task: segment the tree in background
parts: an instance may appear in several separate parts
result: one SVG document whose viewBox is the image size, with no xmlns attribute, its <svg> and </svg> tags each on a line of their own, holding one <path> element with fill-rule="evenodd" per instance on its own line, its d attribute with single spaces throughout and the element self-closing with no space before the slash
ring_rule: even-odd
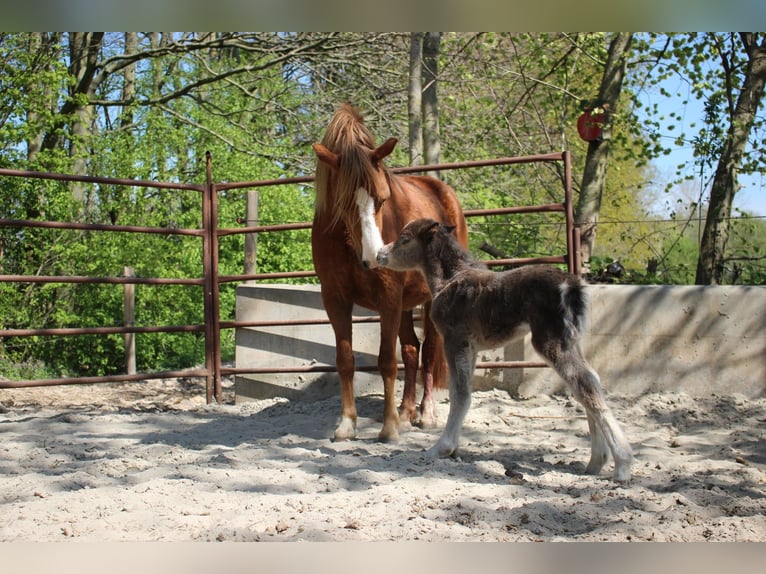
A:
<svg viewBox="0 0 766 574">
<path fill-rule="evenodd" d="M 711 57 L 717 57 L 722 71 L 718 91 L 708 101 L 710 106 L 721 105 L 717 111 L 726 128 L 725 135 L 717 142 L 720 149 L 716 169 L 711 188 L 709 204 L 701 242 L 695 282 L 699 284 L 721 284 L 724 279 L 727 244 L 729 240 L 733 199 L 739 188 L 738 174 L 743 168 L 750 169 L 755 165 L 764 166 L 763 158 L 749 159 L 747 155 L 751 134 L 755 126 L 762 123 L 755 118 L 761 104 L 766 80 L 766 33 L 739 33 L 739 46 L 735 34 L 721 37 L 706 34 L 703 42 L 712 52 Z"/>
<path fill-rule="evenodd" d="M 415 32 L 411 34 L 408 92 L 409 149 L 410 165 L 432 165 L 440 163 L 440 152 L 441 146 L 440 137 L 438 95 L 437 91 L 441 32 Z M 441 177 L 439 172 L 427 172 L 434 177 Z"/>
<path fill-rule="evenodd" d="M 32 33 L 0 35 L 0 166 L 163 181 L 203 182 L 205 150 L 212 152 L 214 180 L 223 181 L 270 179 L 312 173 L 315 161 L 309 145 L 320 139 L 326 123 L 340 101 L 360 106 L 372 131 L 381 138 L 400 137 L 390 165 L 402 165 L 421 154 L 405 139 L 411 74 L 407 73 L 416 36 L 402 33 Z M 575 175 L 585 170 L 589 146 L 577 136 L 576 123 L 583 101 L 592 99 L 602 81 L 611 36 L 592 34 L 437 33 L 426 37 L 414 70 L 434 72 L 417 93 L 438 82 L 438 137 L 441 158 L 419 161 L 460 161 L 571 150 Z M 196 277 L 202 254 L 196 239 L 4 228 L 0 228 L 3 273 L 116 276 L 128 264 L 143 276 Z M 672 238 L 646 227 L 649 181 L 654 177 L 646 163 L 663 150 L 630 110 L 613 114 L 608 178 L 604 180 L 599 207 L 599 240 L 592 257 L 617 259 L 640 267 L 650 257 L 662 262 L 665 248 L 682 257 Z M 92 184 L 78 185 L 0 178 L 0 218 L 72 220 L 111 224 L 199 227 L 196 193 L 176 193 Z M 87 286 L 33 286 L 0 283 L 0 317 L 6 327 L 120 324 L 122 319 L 120 289 Z M 456 189 L 466 209 L 561 201 L 563 172 L 555 163 L 440 173 Z M 566 238 L 560 217 L 535 216 L 470 219 L 472 250 L 488 247 L 510 257 L 560 253 Z M 97 374 L 119 370 L 122 358 L 120 339 L 101 338 L 97 340 L 69 339 L 44 350 L 5 346 L 0 351 L 15 361 L 41 357 L 60 372 Z M 139 321 L 149 324 L 201 323 L 201 299 L 194 289 L 137 288 Z M 311 185 L 270 188 L 259 196 L 259 224 L 310 221 L 314 198 Z M 307 233 L 260 234 L 258 271 L 282 271 L 311 268 Z M 199 360 L 200 342 L 183 334 L 139 338 L 140 368 L 190 365 Z M 680 59 L 681 49 L 651 50 L 636 40 L 623 95 L 636 93 L 648 60 L 691 75 L 694 58 Z M 221 194 L 218 224 L 229 228 L 246 216 L 243 190 Z M 223 274 L 242 272 L 243 236 L 222 237 L 219 256 Z M 224 317 L 234 313 L 234 292 L 226 286 L 221 300 Z M 742 241 L 759 241 L 757 230 L 736 230 Z M 745 259 L 739 259 L 741 281 L 749 277 Z M 578 178 L 574 180 L 575 193 L 585 194 Z"/>
<path fill-rule="evenodd" d="M 598 217 L 604 192 L 606 172 L 609 161 L 609 153 L 611 145 L 611 122 L 607 121 L 601 128 L 601 136 L 589 142 L 584 166 L 579 198 L 575 214 L 575 223 L 581 227 L 582 256 L 583 264 L 587 267 L 594 249 Z M 633 33 L 616 33 L 610 40 L 603 71 L 603 75 L 596 100 L 590 105 L 591 111 L 596 112 L 606 117 L 617 112 L 625 74 L 626 62 L 633 37 Z"/>
</svg>

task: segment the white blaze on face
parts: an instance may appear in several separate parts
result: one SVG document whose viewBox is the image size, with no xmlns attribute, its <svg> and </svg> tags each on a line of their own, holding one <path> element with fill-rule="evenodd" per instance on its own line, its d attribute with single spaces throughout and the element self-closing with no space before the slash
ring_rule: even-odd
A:
<svg viewBox="0 0 766 574">
<path fill-rule="evenodd" d="M 357 198 L 356 202 L 358 207 L 361 226 L 362 238 L 362 261 L 365 266 L 369 268 L 374 268 L 378 266 L 376 258 L 378 252 L 384 245 L 380 231 L 376 223 L 375 216 L 374 201 L 363 187 L 357 190 Z"/>
</svg>

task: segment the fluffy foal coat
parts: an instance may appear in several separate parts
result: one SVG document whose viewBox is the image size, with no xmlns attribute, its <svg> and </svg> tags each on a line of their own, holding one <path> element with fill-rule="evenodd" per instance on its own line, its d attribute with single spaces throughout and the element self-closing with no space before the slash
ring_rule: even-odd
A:
<svg viewBox="0 0 766 574">
<path fill-rule="evenodd" d="M 450 376 L 450 407 L 446 426 L 437 444 L 428 451 L 434 456 L 450 457 L 457 449 L 460 431 L 471 401 L 471 385 L 478 351 L 497 347 L 531 331 L 533 347 L 567 383 L 574 396 L 585 408 L 591 437 L 591 457 L 585 471 L 590 474 L 598 474 L 611 454 L 614 460 L 614 479 L 621 482 L 630 480 L 633 455 L 630 445 L 606 402 L 598 376 L 585 359 L 580 345 L 587 314 L 587 300 L 584 285 L 578 277 L 547 265 L 533 265 L 502 272 L 493 272 L 463 249 L 456 241 L 451 228 L 431 219 L 418 219 L 405 226 L 397 240 L 382 247 L 377 256 L 379 265 L 396 270 L 417 269 L 424 275 L 432 295 L 431 317 L 443 337 Z"/>
</svg>

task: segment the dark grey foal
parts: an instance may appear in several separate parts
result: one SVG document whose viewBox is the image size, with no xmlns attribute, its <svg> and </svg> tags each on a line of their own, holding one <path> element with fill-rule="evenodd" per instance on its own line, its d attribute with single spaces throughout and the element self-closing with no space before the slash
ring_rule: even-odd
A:
<svg viewBox="0 0 766 574">
<path fill-rule="evenodd" d="M 439 457 L 452 456 L 458 445 L 459 434 L 471 400 L 471 384 L 478 351 L 498 347 L 512 339 L 531 331 L 533 347 L 567 383 L 574 396 L 585 407 L 591 439 L 591 457 L 586 469 L 588 474 L 598 474 L 607 461 L 610 451 L 614 460 L 614 480 L 627 482 L 631 477 L 632 454 L 631 447 L 606 402 L 598 376 L 585 360 L 580 343 L 586 319 L 587 301 L 584 285 L 578 277 L 547 265 L 526 266 L 503 272 L 493 272 L 463 249 L 456 241 L 451 228 L 430 219 L 418 219 L 405 226 L 397 240 L 382 247 L 377 254 L 378 264 L 396 270 L 418 269 L 425 277 L 432 295 L 431 317 L 443 337 L 450 375 L 450 408 L 446 426 L 437 444 L 428 451 Z"/>
</svg>

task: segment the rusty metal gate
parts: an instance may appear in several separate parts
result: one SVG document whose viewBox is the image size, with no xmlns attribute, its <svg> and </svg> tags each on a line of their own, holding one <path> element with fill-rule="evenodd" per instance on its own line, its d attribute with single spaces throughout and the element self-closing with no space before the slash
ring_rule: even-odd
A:
<svg viewBox="0 0 766 574">
<path fill-rule="evenodd" d="M 218 226 L 218 194 L 224 190 L 261 188 L 281 185 L 312 183 L 314 178 L 309 176 L 249 182 L 214 183 L 212 176 L 212 163 L 209 151 L 206 155 L 206 180 L 204 184 L 187 184 L 0 169 L 0 176 L 19 178 L 64 181 L 199 192 L 201 197 L 202 228 L 190 229 L 111 225 L 48 221 L 0 219 L 0 227 L 39 228 L 193 236 L 202 240 L 202 261 L 201 278 L 177 278 L 0 275 L 0 282 L 23 283 L 64 283 L 182 285 L 196 285 L 204 290 L 204 324 L 171 326 L 122 326 L 100 327 L 0 329 L 1 338 L 68 336 L 95 334 L 125 334 L 175 332 L 204 332 L 205 350 L 205 366 L 198 368 L 119 375 L 9 381 L 0 380 L 0 388 L 15 388 L 43 386 L 137 381 L 162 378 L 201 377 L 206 378 L 206 399 L 208 403 L 222 401 L 222 377 L 227 375 L 263 372 L 281 372 L 275 369 L 223 367 L 221 356 L 220 334 L 222 329 L 265 326 L 265 322 L 222 321 L 220 315 L 219 287 L 223 283 L 269 279 L 286 279 L 315 276 L 314 270 L 234 275 L 221 275 L 219 271 L 218 250 L 219 238 L 227 235 L 272 232 L 311 228 L 311 222 L 223 229 Z M 567 254 L 560 256 L 492 260 L 491 265 L 535 263 L 565 264 L 572 273 L 580 274 L 579 245 L 579 230 L 574 226 L 572 196 L 570 155 L 567 151 L 560 153 L 434 165 L 393 168 L 396 173 L 451 170 L 539 162 L 563 162 L 563 202 L 550 204 L 464 211 L 466 218 L 479 216 L 543 212 L 560 212 L 565 221 Z M 479 363 L 478 368 L 539 367 L 545 364 L 527 362 Z M 335 371 L 332 366 L 316 365 L 302 371 Z"/>
</svg>

